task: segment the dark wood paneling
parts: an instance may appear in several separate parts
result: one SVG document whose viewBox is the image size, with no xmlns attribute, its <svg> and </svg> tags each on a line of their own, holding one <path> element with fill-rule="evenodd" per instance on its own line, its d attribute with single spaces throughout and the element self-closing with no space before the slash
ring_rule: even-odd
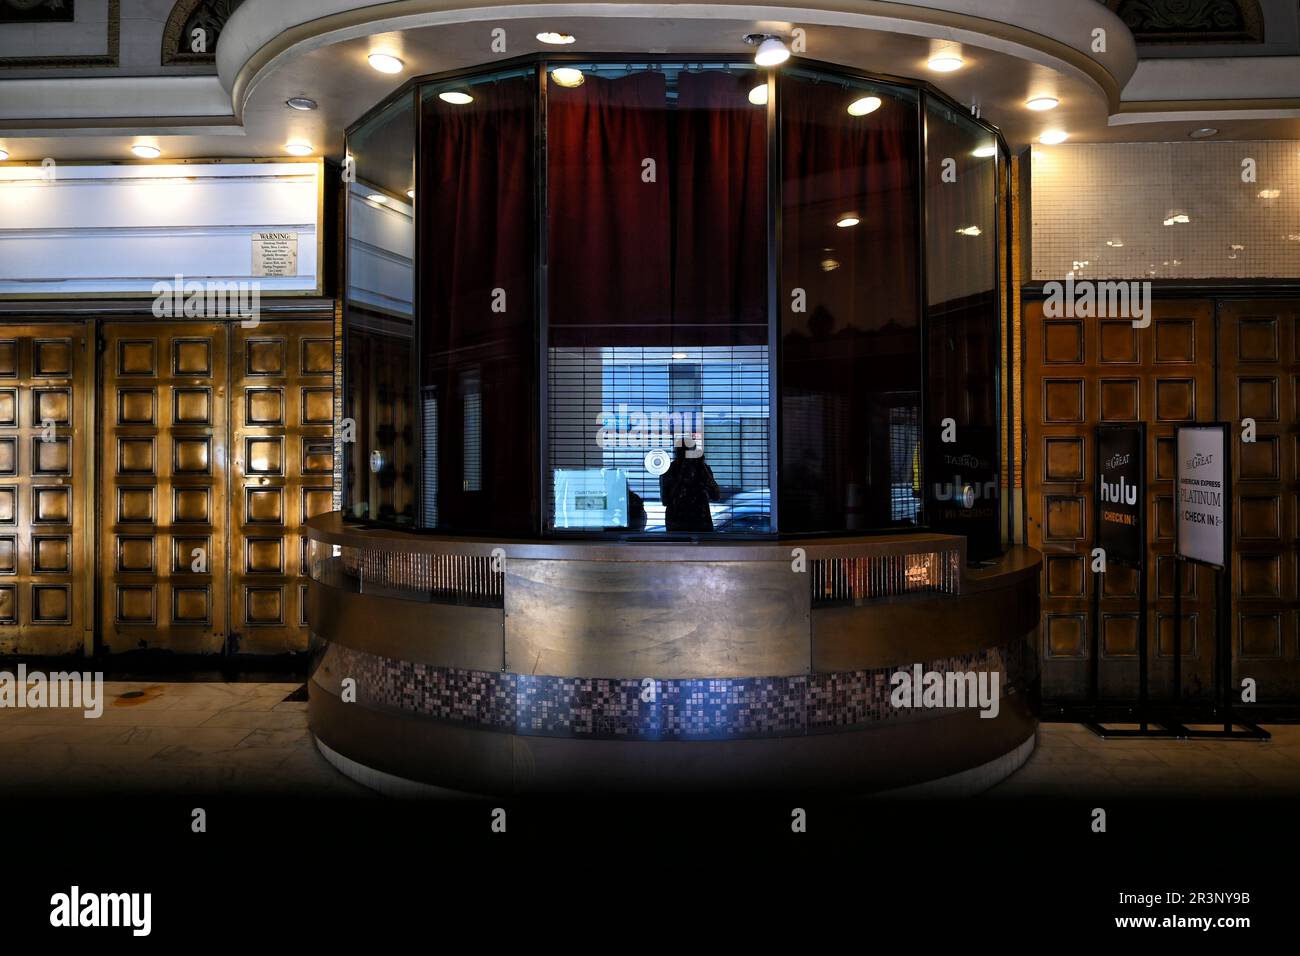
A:
<svg viewBox="0 0 1300 956">
<path fill-rule="evenodd" d="M 1044 318 L 1042 302 L 1025 303 L 1027 466 L 1025 472 L 1029 546 L 1043 551 L 1041 637 L 1043 695 L 1047 699 L 1076 699 L 1086 696 L 1093 579 L 1089 557 L 1093 542 L 1095 427 L 1102 423 L 1147 422 L 1149 547 L 1153 556 L 1147 635 L 1137 634 L 1138 607 L 1136 573 L 1112 565 L 1103 582 L 1100 609 L 1100 691 L 1102 696 L 1130 698 L 1136 695 L 1138 641 L 1148 641 L 1153 697 L 1169 691 L 1171 678 L 1173 573 L 1167 555 L 1172 552 L 1173 435 L 1176 424 L 1215 420 L 1215 329 L 1213 301 L 1197 299 L 1154 302 L 1152 321 L 1148 328 L 1135 328 L 1130 320 Z M 1183 684 L 1186 693 L 1201 697 L 1210 691 L 1213 622 L 1210 572 L 1190 567 L 1184 581 Z M 1257 514 L 1255 526 L 1268 518 Z"/>
<path fill-rule="evenodd" d="M 1297 651 L 1298 522 L 1297 495 L 1300 490 L 1300 387 L 1300 340 L 1296 327 L 1300 306 L 1296 300 L 1224 302 L 1219 308 L 1219 388 L 1221 417 L 1234 427 L 1229 436 L 1240 440 L 1242 420 L 1253 417 L 1256 425 L 1256 442 L 1234 441 L 1234 507 L 1232 644 L 1236 687 L 1246 676 L 1257 680 L 1260 703 L 1293 702 L 1300 691 L 1300 662 Z"/>
</svg>

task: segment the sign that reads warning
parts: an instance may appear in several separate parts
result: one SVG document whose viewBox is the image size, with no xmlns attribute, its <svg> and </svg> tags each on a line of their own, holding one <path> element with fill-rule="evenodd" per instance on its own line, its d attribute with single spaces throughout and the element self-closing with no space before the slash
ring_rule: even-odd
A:
<svg viewBox="0 0 1300 956">
<path fill-rule="evenodd" d="M 252 234 L 252 277 L 275 277 L 296 276 L 298 269 L 298 232 L 257 232 Z"/>
<path fill-rule="evenodd" d="M 1183 557 L 1221 567 L 1225 565 L 1227 499 L 1225 477 L 1227 463 L 1226 430 L 1220 426 L 1180 427 L 1176 433 L 1177 553 Z"/>
<path fill-rule="evenodd" d="M 1100 426 L 1097 433 L 1098 461 L 1097 507 L 1099 546 L 1104 549 L 1107 560 L 1134 565 L 1140 564 L 1143 554 L 1143 529 L 1142 516 L 1145 497 L 1143 466 L 1143 430 L 1136 426 Z"/>
</svg>

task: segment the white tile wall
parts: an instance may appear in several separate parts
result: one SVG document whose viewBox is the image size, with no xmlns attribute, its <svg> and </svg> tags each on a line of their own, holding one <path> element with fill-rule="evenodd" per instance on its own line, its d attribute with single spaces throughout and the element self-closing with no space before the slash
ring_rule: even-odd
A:
<svg viewBox="0 0 1300 956">
<path fill-rule="evenodd" d="M 1095 144 L 1032 148 L 1032 276 L 1039 280 L 1063 279 L 1072 270 L 1077 278 L 1173 279 L 1228 278 L 1300 278 L 1300 141 L 1258 141 L 1213 143 Z M 1247 159 L 1255 159 L 1256 181 L 1242 181 L 1243 163 Z M 1184 214 L 1190 221 L 1164 225 L 1165 220 Z"/>
</svg>

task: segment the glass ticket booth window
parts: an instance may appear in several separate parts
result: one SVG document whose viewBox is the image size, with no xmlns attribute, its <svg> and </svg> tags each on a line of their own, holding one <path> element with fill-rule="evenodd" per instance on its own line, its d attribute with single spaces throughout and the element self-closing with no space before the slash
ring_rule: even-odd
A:
<svg viewBox="0 0 1300 956">
<path fill-rule="evenodd" d="M 353 519 L 439 532 L 527 537 L 601 536 L 647 538 L 839 534 L 923 528 L 966 534 L 972 555 L 998 550 L 1000 455 L 999 353 L 1004 305 L 999 279 L 999 196 L 1007 165 L 999 136 L 931 90 L 793 62 L 775 73 L 723 58 L 694 62 L 529 60 L 494 69 L 417 79 L 349 130 L 348 283 L 345 313 L 345 412 L 357 425 L 345 458 L 345 513 Z"/>
</svg>

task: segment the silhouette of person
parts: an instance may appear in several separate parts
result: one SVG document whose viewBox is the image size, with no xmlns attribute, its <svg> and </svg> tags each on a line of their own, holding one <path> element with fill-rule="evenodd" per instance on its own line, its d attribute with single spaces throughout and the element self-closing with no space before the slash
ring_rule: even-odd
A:
<svg viewBox="0 0 1300 956">
<path fill-rule="evenodd" d="M 643 532 L 646 527 L 648 517 L 644 505 L 643 498 L 629 488 L 628 493 L 628 501 L 629 513 L 627 526 L 630 531 Z"/>
<path fill-rule="evenodd" d="M 665 503 L 667 532 L 708 532 L 714 530 L 709 502 L 721 500 L 721 490 L 703 456 L 687 457 L 685 444 L 678 444 L 675 449 L 674 458 L 668 469 L 660 478 L 661 500 Z M 699 436 L 695 436 L 695 444 L 698 448 Z"/>
</svg>

